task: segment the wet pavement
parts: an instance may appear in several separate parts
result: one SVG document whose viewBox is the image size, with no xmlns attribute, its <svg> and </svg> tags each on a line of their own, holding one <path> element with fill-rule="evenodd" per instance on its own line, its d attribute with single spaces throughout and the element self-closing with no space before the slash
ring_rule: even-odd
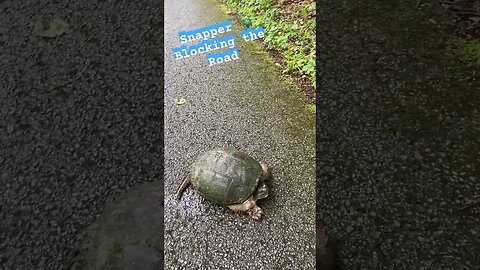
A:
<svg viewBox="0 0 480 270">
<path fill-rule="evenodd" d="M 178 33 L 230 20 L 220 11 L 217 3 L 207 0 L 198 1 L 168 0 L 165 4 L 165 230 L 165 269 L 315 269 L 315 117 L 306 110 L 300 93 L 280 79 L 274 64 L 268 61 L 263 53 L 251 43 L 239 41 L 239 27 L 234 23 L 239 59 L 231 62 L 209 66 L 204 54 L 178 60 L 173 59 L 172 49 L 179 46 Z M 259 201 L 259 205 L 265 212 L 264 219 L 256 221 L 243 214 L 234 213 L 227 209 L 202 201 L 189 187 L 180 201 L 175 200 L 174 194 L 195 158 L 207 150 L 230 146 L 246 152 L 258 160 L 266 161 L 272 168 L 273 177 L 269 183 L 271 194 L 267 199 Z M 182 105 L 175 104 L 175 98 L 185 98 L 186 103 Z"/>
<path fill-rule="evenodd" d="M 77 249 L 86 239 L 86 228 L 97 220 L 106 202 L 116 198 L 130 187 L 147 182 L 162 181 L 162 102 L 162 2 L 110 1 L 8 1 L 0 1 L 0 270 L 62 269 L 69 264 Z M 35 36 L 33 32 L 35 19 L 62 18 L 70 24 L 72 31 L 56 38 L 48 39 Z"/>
</svg>

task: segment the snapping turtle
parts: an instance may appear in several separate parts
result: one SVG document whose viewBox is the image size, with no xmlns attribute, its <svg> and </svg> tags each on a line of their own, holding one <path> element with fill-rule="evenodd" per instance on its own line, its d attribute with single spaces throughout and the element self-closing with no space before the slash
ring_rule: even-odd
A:
<svg viewBox="0 0 480 270">
<path fill-rule="evenodd" d="M 236 212 L 245 212 L 252 218 L 257 220 L 260 219 L 263 213 L 262 209 L 256 205 L 256 200 L 264 198 L 268 196 L 268 188 L 265 182 L 270 176 L 270 171 L 268 165 L 263 162 L 258 162 L 245 153 L 232 149 L 219 149 L 208 151 L 197 159 L 192 166 L 189 173 L 184 180 L 178 190 L 176 195 L 179 200 L 184 190 L 191 184 L 193 189 L 197 191 L 200 195 L 209 201 L 223 206 L 227 206 L 232 210 Z"/>
</svg>

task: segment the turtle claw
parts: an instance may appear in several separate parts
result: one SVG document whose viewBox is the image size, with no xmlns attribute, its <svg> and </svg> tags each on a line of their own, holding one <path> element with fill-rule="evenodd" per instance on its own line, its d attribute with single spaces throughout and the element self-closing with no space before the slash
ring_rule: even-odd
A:
<svg viewBox="0 0 480 270">
<path fill-rule="evenodd" d="M 261 218 L 264 213 L 262 209 L 260 207 L 256 206 L 252 208 L 247 210 L 247 214 L 253 219 L 258 220 Z"/>
</svg>

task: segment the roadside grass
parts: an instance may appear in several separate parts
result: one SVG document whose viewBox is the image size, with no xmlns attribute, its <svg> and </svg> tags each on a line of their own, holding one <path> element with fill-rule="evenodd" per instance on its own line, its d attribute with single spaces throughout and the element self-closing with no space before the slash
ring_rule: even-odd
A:
<svg viewBox="0 0 480 270">
<path fill-rule="evenodd" d="M 266 48 L 273 56 L 282 69 L 283 74 L 294 77 L 299 84 L 304 93 L 309 97 L 309 102 L 314 102 L 315 98 L 316 81 L 315 56 L 315 39 L 316 25 L 315 20 L 316 10 L 315 12 L 316 5 L 315 1 L 309 0 L 302 0 L 298 1 L 288 0 L 272 1 L 274 0 L 255 0 L 251 1 L 231 0 L 223 0 L 222 2 L 226 5 L 230 14 L 235 13 L 245 28 L 249 28 L 256 29 L 262 27 L 265 31 L 265 36 L 263 39 L 263 43 Z"/>
</svg>

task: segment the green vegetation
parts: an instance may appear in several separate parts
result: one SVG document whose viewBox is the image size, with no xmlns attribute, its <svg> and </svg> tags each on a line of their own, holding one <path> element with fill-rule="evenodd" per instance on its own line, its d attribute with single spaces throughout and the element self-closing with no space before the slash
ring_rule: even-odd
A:
<svg viewBox="0 0 480 270">
<path fill-rule="evenodd" d="M 306 107 L 307 111 L 312 112 L 310 113 L 316 114 L 316 105 L 314 104 L 308 104 Z"/>
<path fill-rule="evenodd" d="M 453 42 L 452 42 L 451 46 L 453 49 L 456 55 L 467 61 L 468 61 L 467 65 L 476 66 L 480 66 L 480 43 L 475 41 L 457 40 Z"/>
<path fill-rule="evenodd" d="M 225 4 L 239 15 L 239 19 L 245 27 L 255 29 L 261 27 L 265 29 L 265 36 L 263 40 L 266 47 L 281 56 L 281 60 L 284 74 L 295 74 L 309 79 L 313 88 L 315 88 L 315 31 L 316 27 L 315 20 L 315 10 L 316 6 L 314 1 L 293 1 L 293 3 L 288 3 L 284 0 L 277 1 L 267 0 L 239 1 L 241 0 L 224 0 Z"/>
</svg>

